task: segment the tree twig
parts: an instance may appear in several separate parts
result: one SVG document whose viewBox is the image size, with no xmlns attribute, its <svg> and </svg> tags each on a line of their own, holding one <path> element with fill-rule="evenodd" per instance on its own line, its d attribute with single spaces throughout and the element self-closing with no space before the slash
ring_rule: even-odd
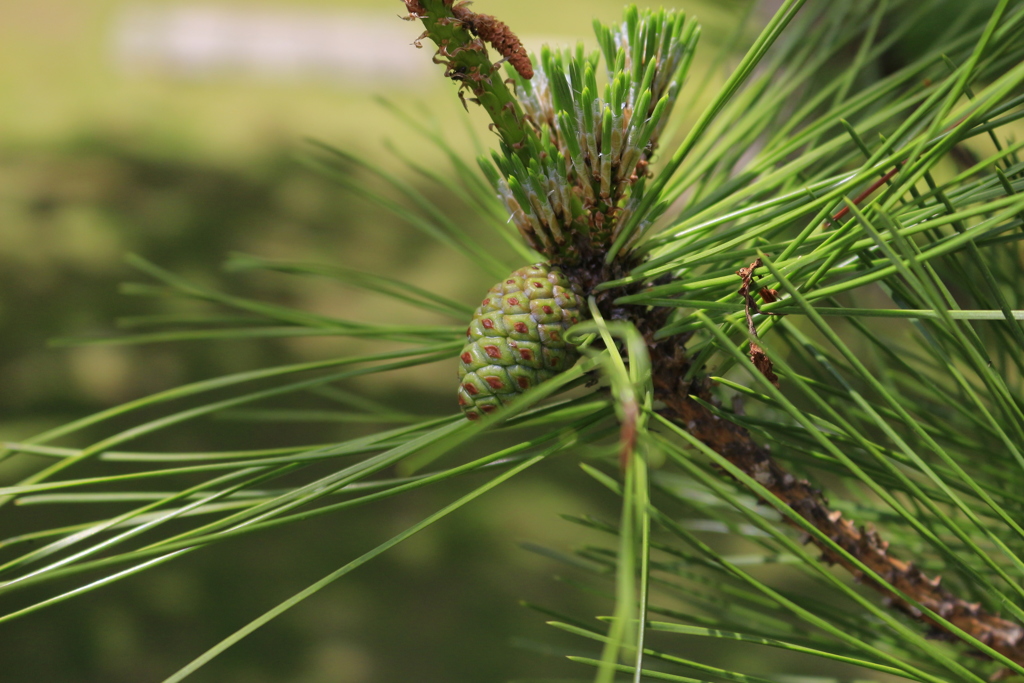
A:
<svg viewBox="0 0 1024 683">
<path fill-rule="evenodd" d="M 889 551 L 889 545 L 876 531 L 855 525 L 837 510 L 830 509 L 822 494 L 805 480 L 797 478 L 776 462 L 767 449 L 757 444 L 746 429 L 721 418 L 693 398 L 714 404 L 707 379 L 689 384 L 682 382 L 690 363 L 678 344 L 669 340 L 651 344 L 655 397 L 665 404 L 667 416 L 753 478 L 844 550 L 905 595 L 1011 660 L 1024 666 L 1024 628 L 959 597 L 942 585 L 941 577 L 928 577 L 911 562 L 900 559 Z M 843 566 L 857 578 L 884 595 L 888 604 L 954 640 L 960 639 L 884 585 L 874 581 L 846 558 L 836 553 L 813 536 L 808 540 L 822 549 L 822 561 Z M 795 522 L 784 518 L 792 526 L 800 528 Z"/>
</svg>

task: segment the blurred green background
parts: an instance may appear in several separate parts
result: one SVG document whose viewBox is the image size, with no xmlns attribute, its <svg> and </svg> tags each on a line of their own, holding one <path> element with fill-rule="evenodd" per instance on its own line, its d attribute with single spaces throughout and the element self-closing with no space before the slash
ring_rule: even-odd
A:
<svg viewBox="0 0 1024 683">
<path fill-rule="evenodd" d="M 17 440 L 85 414 L 185 382 L 266 365 L 326 357 L 358 346 L 338 340 L 180 343 L 129 347 L 48 348 L 48 339 L 108 332 L 118 317 L 169 311 L 166 301 L 119 295 L 119 282 L 145 280 L 123 263 L 131 251 L 198 282 L 356 320 L 390 320 L 409 313 L 320 280 L 224 273 L 219 265 L 229 252 L 334 263 L 394 276 L 471 304 L 491 283 L 486 273 L 299 163 L 309 136 L 372 159 L 417 185 L 425 182 L 406 168 L 388 146 L 428 166 L 441 164 L 433 148 L 376 102 L 381 95 L 423 121 L 436 121 L 456 150 L 473 152 L 460 103 L 428 52 L 411 47 L 419 26 L 399 21 L 399 0 L 224 1 L 8 0 L 0 4 L 0 393 L 0 439 Z M 587 675 L 585 670 L 541 650 L 569 641 L 543 625 L 543 617 L 517 605 L 521 598 L 582 614 L 608 613 L 604 599 L 568 589 L 554 577 L 567 569 L 518 546 L 521 540 L 564 549 L 590 539 L 558 513 L 615 515 L 616 500 L 598 490 L 567 457 L 516 480 L 328 589 L 244 641 L 190 681 L 340 683 L 419 681 L 482 681 Z M 460 482 L 371 507 L 222 545 L 0 628 L 0 681 L 141 683 L 160 680 L 244 623 L 445 503 L 472 482 Z M 534 51 L 544 42 L 591 41 L 591 19 L 617 20 L 620 0 L 480 0 L 474 9 L 504 18 Z M 356 427 L 317 422 L 270 428 L 226 421 L 206 421 L 141 445 L 156 450 L 261 447 L 347 438 Z M 352 385 L 362 393 L 425 415 L 454 411 L 454 361 Z M 692 0 L 649 4 L 684 7 L 701 18 L 705 31 L 692 74 L 702 79 L 719 45 L 732 34 L 749 1 Z M 83 513 L 54 506 L 23 506 L 5 515 L 3 538 Z M 25 456 L 2 463 L 0 481 L 13 482 L 42 464 Z M 467 213 L 453 198 L 436 198 L 460 222 Z M 478 112 L 469 112 L 485 145 L 491 141 Z M 97 505 L 86 517 L 99 518 L 114 511 Z"/>
</svg>

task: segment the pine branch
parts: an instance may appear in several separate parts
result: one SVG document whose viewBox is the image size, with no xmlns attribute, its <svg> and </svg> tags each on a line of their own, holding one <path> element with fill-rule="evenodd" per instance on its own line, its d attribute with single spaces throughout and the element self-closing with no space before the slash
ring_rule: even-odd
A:
<svg viewBox="0 0 1024 683">
<path fill-rule="evenodd" d="M 914 662 L 920 654 L 961 680 L 977 681 L 982 666 L 927 642 L 917 628 L 853 590 L 764 513 L 679 448 L 682 441 L 775 509 L 821 551 L 824 563 L 840 565 L 884 596 L 888 606 L 1024 674 L 1024 627 L 993 612 L 997 606 L 1024 624 L 1020 514 L 1024 476 L 1022 389 L 1020 257 L 1017 248 L 991 249 L 1021 239 L 1024 182 L 1019 143 L 1000 142 L 995 130 L 1022 117 L 1024 11 L 968 32 L 954 26 L 939 44 L 955 76 L 937 74 L 938 52 L 858 90 L 862 66 L 875 62 L 914 23 L 911 17 L 889 28 L 887 7 L 916 5 L 908 0 L 871 7 L 855 1 L 820 3 L 787 2 L 669 161 L 667 172 L 648 185 L 655 150 L 693 54 L 700 28 L 679 12 L 628 10 L 621 26 L 597 27 L 599 51 L 545 50 L 533 64 L 507 25 L 451 0 L 404 0 L 412 19 L 422 19 L 447 74 L 487 110 L 502 144 L 482 169 L 528 245 L 545 255 L 591 303 L 594 319 L 581 325 L 585 362 L 542 377 L 505 412 L 469 424 L 454 416 L 432 419 L 386 408 L 335 383 L 452 357 L 462 326 L 370 324 L 335 318 L 208 290 L 141 261 L 135 263 L 166 286 L 133 285 L 131 294 L 170 294 L 225 309 L 127 321 L 131 324 L 198 326 L 120 339 L 125 342 L 335 334 L 412 348 L 243 373 L 179 388 L 80 420 L 8 449 L 48 458 L 49 467 L 0 492 L 0 504 L 138 503 L 134 509 L 97 521 L 6 538 L 17 554 L 1 567 L 0 594 L 118 566 L 99 580 L 0 616 L 0 622 L 22 616 L 215 542 L 349 508 L 479 470 L 517 467 L 558 439 L 556 450 L 603 440 L 617 432 L 627 483 L 590 471 L 624 499 L 618 550 L 590 549 L 580 556 L 617 575 L 616 613 L 600 675 L 611 681 L 617 654 L 634 647 L 636 681 L 643 671 L 644 629 L 648 590 L 666 587 L 660 571 L 714 585 L 701 571 L 719 571 L 752 589 L 741 594 L 724 585 L 690 603 L 706 614 L 649 610 L 683 620 L 776 636 L 778 606 L 792 614 L 809 645 L 852 649 L 917 681 L 940 682 Z M 332 444 L 194 454 L 109 451 L 115 446 L 206 415 L 267 421 L 328 420 L 400 424 L 399 428 Z M 766 548 L 752 563 L 776 563 L 780 554 L 832 586 L 826 598 L 786 595 L 756 581 L 650 504 L 645 447 L 659 444 L 686 470 L 687 486 L 704 486 L 716 496 L 710 504 L 661 487 L 674 471 L 650 469 L 655 487 L 705 517 L 686 521 Z M 345 177 L 340 181 L 491 272 L 508 273 L 501 259 L 446 216 L 431 197 L 367 161 L 324 147 L 316 162 L 353 164 L 383 179 L 418 211 Z M 330 278 L 433 314 L 466 316 L 473 309 L 415 286 L 348 269 L 236 257 L 231 266 Z M 718 406 L 703 366 L 724 351 L 718 374 L 747 361 L 747 344 L 754 359 L 754 387 L 731 386 L 764 405 L 769 415 L 729 415 Z M 530 434 L 521 444 L 465 465 L 413 476 L 414 472 L 503 421 Z M 81 450 L 45 444 L 137 409 L 155 409 L 181 398 L 198 401 L 115 433 Z M 862 484 L 881 501 L 832 501 L 786 468 L 802 461 Z M 953 180 L 934 168 L 985 132 L 999 151 L 987 160 L 968 159 Z M 600 371 L 612 388 L 531 411 L 532 405 Z M 860 323 L 865 316 L 910 319 L 924 342 L 911 352 L 908 335 L 872 332 Z M 896 308 L 845 307 L 834 297 L 868 285 L 879 286 Z M 121 490 L 123 484 L 184 475 L 205 478 L 182 491 Z M 839 78 L 816 77 L 867 25 L 856 60 Z M 329 410 L 284 408 L 261 403 L 302 391 L 332 401 Z M 136 468 L 102 476 L 63 478 L 69 468 L 94 459 Z M 820 316 L 842 315 L 869 343 L 850 349 Z M 294 485 L 277 480 L 304 467 L 371 453 Z M 700 557 L 651 539 L 651 521 L 690 544 Z M 813 369 L 796 371 L 767 334 L 777 325 L 784 342 Z M 478 177 L 463 198 L 480 199 L 486 216 L 502 212 Z M 810 341 L 784 316 L 806 316 L 832 347 Z M 812 406 L 796 407 L 773 381 L 773 360 L 788 393 L 802 392 Z M 488 55 L 488 45 L 510 64 L 511 90 Z M 886 540 L 848 517 L 885 521 Z M 685 193 L 681 216 L 649 227 Z M 655 419 L 679 437 L 671 442 L 646 428 Z M 852 599 L 859 613 L 826 603 L 836 596 Z M 786 466 L 759 443 L 782 444 Z M 604 58 L 608 78 L 599 94 L 595 72 Z M 875 351 L 887 358 L 869 368 L 860 359 Z M 947 582 L 925 574 L 945 561 Z M 401 477 L 373 476 L 395 465 Z M 715 670 L 733 681 L 755 678 Z M 994 447 L 991 461 L 973 456 Z M 683 561 L 667 563 L 651 549 Z M 518 257 L 536 258 L 520 243 Z"/>
<path fill-rule="evenodd" d="M 857 578 L 884 595 L 889 605 L 955 639 L 958 634 L 950 633 L 947 625 L 934 619 L 929 611 L 1018 664 L 1024 665 L 1024 627 L 983 610 L 980 605 L 958 597 L 942 585 L 940 576 L 929 578 L 911 562 L 902 560 L 888 552 L 890 544 L 875 531 L 861 527 L 829 507 L 822 493 L 807 482 L 794 476 L 773 459 L 768 450 L 756 443 L 747 430 L 714 414 L 705 404 L 714 404 L 709 381 L 686 382 L 682 380 L 690 365 L 674 341 L 658 343 L 651 341 L 655 396 L 665 404 L 668 417 L 758 482 L 803 518 L 890 585 L 880 583 L 867 576 L 858 564 L 836 552 L 817 537 L 808 535 L 805 539 L 822 549 L 822 561 L 842 566 Z M 801 526 L 785 517 L 787 523 L 803 532 Z"/>
<path fill-rule="evenodd" d="M 463 90 L 468 88 L 476 102 L 485 108 L 494 122 L 494 127 L 505 144 L 512 149 L 522 149 L 533 132 L 528 128 L 520 105 L 501 77 L 500 65 L 491 62 L 484 42 L 489 42 L 512 64 L 523 78 L 528 79 L 533 76 L 533 67 L 520 42 L 507 26 L 490 15 L 476 14 L 469 10 L 465 2 L 457 4 L 452 0 L 403 0 L 409 13 L 407 20 L 422 20 L 425 30 L 415 43 L 419 48 L 421 39 L 430 38 L 438 48 L 433 60 L 446 66 L 445 76 L 459 84 L 459 96 L 465 101 Z"/>
<path fill-rule="evenodd" d="M 605 319 L 629 321 L 641 331 L 650 348 L 655 397 L 664 403 L 666 416 L 789 507 L 798 517 L 784 519 L 797 529 L 818 531 L 807 538 L 822 550 L 822 561 L 840 565 L 885 596 L 889 605 L 951 638 L 975 638 L 983 652 L 1024 666 L 1024 628 L 961 598 L 912 564 L 889 553 L 889 545 L 875 531 L 859 527 L 829 506 L 820 491 L 788 472 L 741 426 L 716 415 L 709 382 L 699 370 L 713 345 L 695 357 L 684 348 L 693 333 L 666 325 L 673 308 L 646 307 L 643 291 L 653 286 L 669 287 L 681 281 L 678 263 L 653 270 L 669 256 L 646 260 L 631 250 L 662 211 L 671 177 L 803 4 L 792 0 L 777 14 L 723 90 L 646 193 L 643 182 L 658 134 L 671 108 L 698 32 L 678 14 L 642 14 L 629 9 L 621 29 L 597 27 L 598 43 L 608 64 L 610 84 L 599 99 L 593 74 L 596 58 L 546 50 L 537 69 L 537 85 L 518 80 L 524 117 L 516 117 L 515 124 L 531 123 L 521 141 L 494 159 L 502 177 L 491 179 L 529 244 L 561 262 L 578 292 L 596 295 L 596 306 Z M 933 137 L 963 130 L 970 115 L 960 114 L 950 122 L 954 102 L 990 35 L 981 36 L 966 67 L 957 73 L 961 80 L 934 91 L 914 116 L 934 112 L 925 135 L 908 144 L 913 152 L 885 156 L 895 146 L 895 135 L 873 154 L 853 126 L 839 119 L 855 146 L 870 162 L 860 175 L 869 184 L 837 210 L 825 202 L 804 233 L 784 247 L 782 259 L 796 254 L 816 225 L 833 226 L 837 236 L 851 213 L 864 220 L 859 208 L 885 186 L 887 190 L 877 201 L 889 206 L 900 191 L 914 193 L 903 174 L 924 173 L 922 163 L 933 164 L 937 151 L 925 149 Z M 740 272 L 751 357 L 762 374 L 775 381 L 771 361 L 759 344 L 753 315 L 759 313 L 750 290 L 758 261 Z M 451 6 L 451 2 L 425 2 L 418 8 L 433 16 Z M 488 109 L 506 145 L 505 120 Z M 829 190 L 833 202 L 847 191 L 846 181 Z M 862 61 L 874 36 L 873 28 L 858 52 Z M 949 214 L 955 212 L 948 198 L 932 186 Z M 712 167 L 705 183 L 721 178 Z M 896 132 L 911 130 L 913 116 Z M 989 32 L 1000 17 L 998 10 L 989 22 Z M 737 242 L 754 237 L 738 231 Z M 680 239 L 678 250 L 694 246 Z M 952 147 L 953 142 L 940 142 L 937 149 Z M 764 127 L 770 118 L 750 121 Z M 440 39 L 442 54 L 450 43 Z M 710 186 L 698 187 L 698 198 Z M 561 199 L 568 188 L 572 200 Z"/>
</svg>

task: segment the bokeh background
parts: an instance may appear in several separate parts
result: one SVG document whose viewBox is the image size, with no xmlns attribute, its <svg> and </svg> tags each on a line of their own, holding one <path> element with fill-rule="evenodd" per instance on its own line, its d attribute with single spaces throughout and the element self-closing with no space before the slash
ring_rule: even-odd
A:
<svg viewBox="0 0 1024 683">
<path fill-rule="evenodd" d="M 310 137 L 372 160 L 433 195 L 454 219 L 479 232 L 457 200 L 439 194 L 401 161 L 403 156 L 443 169 L 437 150 L 380 104 L 379 97 L 443 133 L 453 147 L 471 159 L 476 144 L 466 130 L 467 115 L 484 146 L 493 143 L 478 112 L 465 113 L 428 51 L 413 48 L 418 24 L 401 22 L 399 0 L 248 0 L 143 2 L 136 0 L 4 0 L 0 13 L 0 440 L 16 440 L 109 406 L 189 381 L 271 364 L 319 358 L 348 349 L 351 342 L 246 341 L 53 348 L 50 339 L 107 334 L 120 318 L 168 311 L 164 300 L 120 295 L 118 283 L 146 280 L 123 262 L 131 251 L 197 282 L 357 320 L 388 320 L 408 313 L 321 280 L 225 273 L 219 265 L 230 252 L 339 264 L 398 277 L 470 304 L 491 284 L 487 275 L 384 211 L 302 165 Z M 523 541 L 566 550 L 591 538 L 558 516 L 560 512 L 614 517 L 616 502 L 565 457 L 523 476 L 317 595 L 213 662 L 190 680 L 227 682 L 357 683 L 494 681 L 588 675 L 559 656 L 561 637 L 518 601 L 526 600 L 581 614 L 608 613 L 604 597 L 566 588 L 571 570 L 520 546 Z M 143 683 L 162 679 L 242 624 L 447 502 L 463 483 L 222 545 L 0 628 L 0 681 Z M 475 10 L 501 16 L 534 51 L 543 43 L 591 43 L 591 19 L 616 20 L 621 0 L 479 0 Z M 325 421 L 267 427 L 223 420 L 198 423 L 149 446 L 158 450 L 231 448 L 347 438 L 359 427 Z M 353 384 L 364 395 L 426 415 L 451 412 L 453 363 Z M 701 18 L 704 33 L 692 77 L 722 79 L 709 65 L 742 19 L 751 38 L 769 10 L 745 0 L 670 0 L 647 4 L 683 7 Z M 66 509 L 25 505 L 6 517 L 0 538 L 49 525 Z M 0 463 L 0 482 L 15 481 L 42 464 L 26 456 Z M 111 512 L 98 504 L 89 518 Z"/>
</svg>

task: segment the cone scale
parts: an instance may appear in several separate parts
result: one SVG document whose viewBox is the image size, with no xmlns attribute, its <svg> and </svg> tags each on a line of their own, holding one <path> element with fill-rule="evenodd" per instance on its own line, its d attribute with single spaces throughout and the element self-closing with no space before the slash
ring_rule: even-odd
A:
<svg viewBox="0 0 1024 683">
<path fill-rule="evenodd" d="M 467 330 L 467 341 L 460 354 L 458 401 L 468 420 L 475 420 L 508 404 L 520 394 L 573 366 L 578 358 L 576 347 L 565 340 L 565 331 L 584 317 L 584 301 L 572 289 L 564 274 L 556 268 L 545 264 L 537 264 L 516 270 L 490 290 L 477 309 Z"/>
</svg>

